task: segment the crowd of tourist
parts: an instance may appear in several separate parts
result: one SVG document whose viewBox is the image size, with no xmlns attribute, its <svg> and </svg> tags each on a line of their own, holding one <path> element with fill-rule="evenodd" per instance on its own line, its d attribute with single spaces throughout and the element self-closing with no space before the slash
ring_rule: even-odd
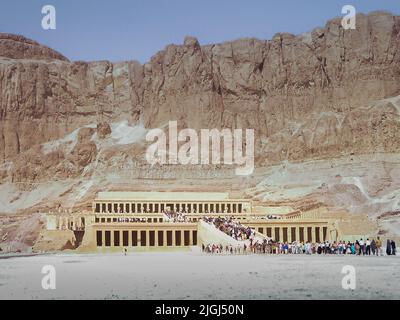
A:
<svg viewBox="0 0 400 320">
<path fill-rule="evenodd" d="M 219 230 L 230 236 L 234 239 L 239 241 L 244 240 L 250 239 L 254 239 L 255 235 L 255 231 L 248 227 L 244 226 L 238 222 L 231 218 L 213 217 L 204 217 L 203 220 L 204 221 L 215 226 Z"/>
<path fill-rule="evenodd" d="M 255 230 L 245 226 L 236 221 L 232 218 L 220 217 L 204 217 L 203 220 L 238 241 L 244 241 L 236 246 L 229 245 L 225 246 L 218 244 L 211 244 L 203 245 L 203 252 L 212 254 L 219 253 L 237 254 L 254 253 L 295 254 L 328 254 L 351 255 L 362 255 L 366 256 L 373 255 L 379 256 L 383 255 L 382 245 L 382 241 L 379 236 L 375 239 L 361 239 L 353 242 L 347 241 L 330 242 L 328 241 L 316 243 L 295 241 L 290 243 L 286 242 L 273 241 L 273 239 L 258 234 L 257 237 Z M 396 255 L 396 245 L 394 240 L 388 239 L 386 245 L 386 255 Z"/>
<path fill-rule="evenodd" d="M 382 248 L 383 246 L 381 239 L 378 236 L 377 239 L 369 239 L 365 240 L 361 239 L 354 242 L 346 242 L 342 241 L 329 243 L 328 241 L 319 243 L 304 242 L 294 242 L 290 243 L 284 242 L 276 242 L 267 239 L 261 240 L 257 239 L 248 243 L 244 242 L 236 246 L 228 245 L 224 246 L 220 244 L 212 244 L 202 245 L 202 252 L 210 254 L 246 254 L 250 253 L 263 254 L 306 254 L 310 255 L 314 254 L 349 255 L 370 256 L 371 255 L 380 256 L 384 255 Z M 394 240 L 387 240 L 386 249 L 386 255 L 396 255 L 396 245 Z"/>
<path fill-rule="evenodd" d="M 117 222 L 122 223 L 144 223 L 148 222 L 148 219 L 146 218 L 135 218 L 132 217 L 128 218 L 119 218 L 118 217 Z"/>
<path fill-rule="evenodd" d="M 377 236 L 377 239 L 366 239 L 365 241 L 362 239 L 352 242 L 348 241 L 330 242 L 313 243 L 309 242 L 302 243 L 294 242 L 290 244 L 286 243 L 272 243 L 273 252 L 286 254 L 290 253 L 294 254 L 298 254 L 302 253 L 307 254 L 338 254 L 342 255 L 346 254 L 351 255 L 374 255 L 379 256 L 383 255 L 381 238 Z M 386 251 L 387 255 L 395 255 L 396 251 L 395 242 L 388 239 L 387 249 Z"/>
<path fill-rule="evenodd" d="M 175 222 L 173 223 L 182 222 L 188 222 L 188 220 L 186 216 L 186 212 L 182 211 L 174 211 L 169 210 L 165 211 L 162 211 L 163 214 L 167 216 L 170 222 Z"/>
</svg>

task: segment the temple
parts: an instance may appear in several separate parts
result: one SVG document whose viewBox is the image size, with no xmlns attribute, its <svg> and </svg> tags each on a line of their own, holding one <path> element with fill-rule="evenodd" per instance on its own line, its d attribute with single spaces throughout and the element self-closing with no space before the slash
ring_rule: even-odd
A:
<svg viewBox="0 0 400 320">
<path fill-rule="evenodd" d="M 205 217 L 216 217 L 233 219 L 242 225 L 254 229 L 260 238 L 265 237 L 278 242 L 308 242 L 336 241 L 341 236 L 337 221 L 319 216 L 315 213 L 306 213 L 280 209 L 253 205 L 252 200 L 230 198 L 228 193 L 194 192 L 100 192 L 94 200 L 91 212 L 48 213 L 46 226 L 47 238 L 70 237 L 71 247 L 80 251 L 91 252 L 110 252 L 125 249 L 131 251 L 172 250 L 187 249 L 200 246 L 207 243 L 236 244 L 235 240 L 203 221 Z"/>
</svg>

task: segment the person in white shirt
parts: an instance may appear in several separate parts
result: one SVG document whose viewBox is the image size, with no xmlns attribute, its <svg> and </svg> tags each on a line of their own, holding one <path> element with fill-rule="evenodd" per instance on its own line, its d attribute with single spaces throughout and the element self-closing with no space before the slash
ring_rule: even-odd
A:
<svg viewBox="0 0 400 320">
<path fill-rule="evenodd" d="M 370 255 L 371 253 L 371 242 L 368 238 L 366 241 L 366 247 L 365 251 L 366 255 Z"/>
<path fill-rule="evenodd" d="M 365 244 L 362 238 L 359 242 L 360 247 L 359 254 L 359 255 L 363 254 L 364 256 L 365 252 Z"/>
</svg>

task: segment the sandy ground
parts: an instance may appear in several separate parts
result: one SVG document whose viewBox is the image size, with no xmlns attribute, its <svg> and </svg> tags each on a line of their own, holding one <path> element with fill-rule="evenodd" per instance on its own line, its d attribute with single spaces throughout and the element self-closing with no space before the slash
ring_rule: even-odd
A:
<svg viewBox="0 0 400 320">
<path fill-rule="evenodd" d="M 311 256 L 299 255 L 280 256 L 260 255 L 236 256 L 210 256 L 193 253 L 137 253 L 126 255 L 56 255 L 6 259 L 0 260 L 0 299 L 184 299 L 400 299 L 400 257 Z M 54 265 L 56 272 L 56 290 L 43 290 L 41 284 L 43 275 L 41 271 L 44 265 Z M 356 290 L 346 290 L 342 289 L 342 280 L 345 275 L 340 272 L 345 265 L 353 265 L 356 271 Z"/>
</svg>

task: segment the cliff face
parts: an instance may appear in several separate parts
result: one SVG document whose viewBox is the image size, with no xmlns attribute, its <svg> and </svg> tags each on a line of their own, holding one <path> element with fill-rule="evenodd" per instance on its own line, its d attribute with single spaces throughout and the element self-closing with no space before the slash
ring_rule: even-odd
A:
<svg viewBox="0 0 400 320">
<path fill-rule="evenodd" d="M 132 125 L 140 120 L 146 128 L 162 126 L 169 120 L 177 120 L 181 127 L 204 128 L 255 128 L 259 163 L 268 164 L 283 160 L 299 160 L 341 154 L 383 151 L 390 152 L 398 150 L 400 142 L 399 135 L 398 109 L 388 101 L 385 105 L 371 106 L 374 101 L 400 94 L 400 18 L 386 13 L 374 13 L 367 16 L 358 15 L 356 30 L 342 30 L 339 19 L 328 22 L 326 26 L 301 36 L 278 34 L 270 41 L 246 39 L 214 45 L 200 46 L 196 39 L 187 37 L 181 46 L 171 45 L 157 54 L 145 66 L 133 61 L 113 64 L 109 62 L 70 62 L 60 54 L 23 37 L 0 34 L 0 132 L 0 162 L 12 161 L 21 154 L 45 142 L 61 138 L 82 126 L 103 121 L 111 122 L 127 118 Z"/>
<path fill-rule="evenodd" d="M 42 144 L 62 139 L 77 129 L 99 123 L 113 124 L 126 119 L 131 126 L 140 124 L 146 128 L 161 127 L 171 120 L 177 120 L 180 127 L 201 128 L 252 128 L 256 130 L 257 165 L 268 165 L 287 160 L 301 161 L 318 158 L 328 158 L 357 153 L 396 152 L 400 145 L 399 113 L 396 96 L 400 94 L 400 18 L 386 13 L 375 13 L 368 15 L 357 15 L 357 30 L 343 30 L 339 19 L 329 21 L 324 28 L 319 28 L 301 36 L 278 34 L 271 40 L 244 39 L 215 45 L 201 46 L 195 38 L 187 37 L 182 45 L 169 45 L 144 65 L 131 61 L 114 64 L 106 61 L 96 62 L 71 62 L 60 54 L 35 42 L 19 36 L 0 34 L 0 160 L 3 180 L 12 177 L 13 182 L 34 180 L 44 174 L 60 174 L 64 178 L 78 175 L 101 154 L 89 135 L 79 140 L 74 148 L 44 152 Z M 141 157 L 136 153 L 126 155 L 134 160 Z"/>
</svg>

